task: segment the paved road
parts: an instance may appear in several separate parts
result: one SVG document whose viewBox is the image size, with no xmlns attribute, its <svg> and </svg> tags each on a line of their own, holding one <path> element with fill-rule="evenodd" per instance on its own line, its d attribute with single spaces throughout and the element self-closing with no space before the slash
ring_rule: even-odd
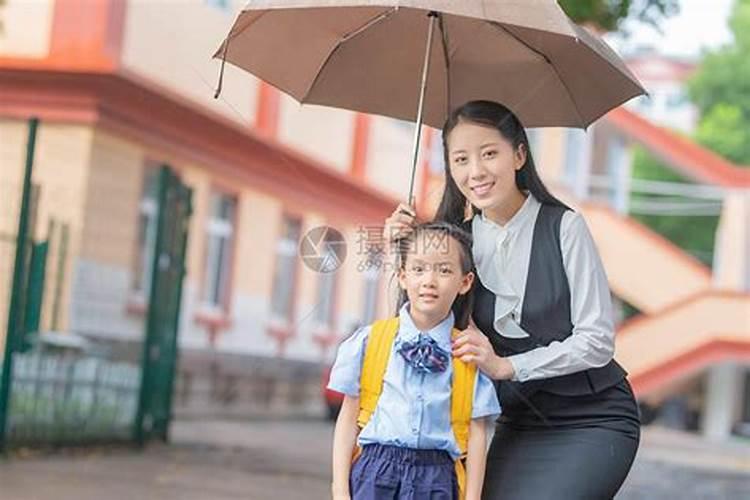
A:
<svg viewBox="0 0 750 500">
<path fill-rule="evenodd" d="M 173 446 L 153 445 L 143 453 L 127 449 L 83 450 L 47 455 L 28 455 L 0 464 L 0 499 L 5 500 L 200 500 L 291 500 L 327 498 L 330 482 L 329 467 L 331 424 L 314 420 L 253 422 L 191 421 L 177 422 L 173 428 Z M 679 434 L 648 430 L 644 436 L 644 442 L 631 475 L 617 500 L 653 499 L 710 500 L 750 498 L 750 443 L 714 444 Z"/>
</svg>

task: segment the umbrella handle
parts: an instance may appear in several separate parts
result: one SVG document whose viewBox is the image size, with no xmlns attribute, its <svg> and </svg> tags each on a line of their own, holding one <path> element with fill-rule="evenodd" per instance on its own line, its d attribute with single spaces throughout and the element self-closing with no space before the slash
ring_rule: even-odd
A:
<svg viewBox="0 0 750 500">
<path fill-rule="evenodd" d="M 413 193 L 416 170 L 418 159 L 421 134 L 421 129 L 423 118 L 424 102 L 426 91 L 427 78 L 429 71 L 432 42 L 435 24 L 441 14 L 435 11 L 431 11 L 427 14 L 430 20 L 421 80 L 417 117 L 414 136 L 411 178 L 410 183 L 409 192 L 407 200 L 408 204 L 413 206 Z"/>
</svg>

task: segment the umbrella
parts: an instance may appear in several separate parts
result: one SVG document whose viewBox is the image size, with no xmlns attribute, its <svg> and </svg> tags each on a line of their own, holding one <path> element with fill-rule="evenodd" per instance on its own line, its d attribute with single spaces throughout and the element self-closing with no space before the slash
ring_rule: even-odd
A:
<svg viewBox="0 0 750 500">
<path fill-rule="evenodd" d="M 214 56 L 222 59 L 222 75 L 225 61 L 238 66 L 277 87 L 301 103 L 325 105 L 416 122 L 411 179 L 408 200 L 411 204 L 422 123 L 440 129 L 452 108 L 474 99 L 495 100 L 511 108 L 527 127 L 559 126 L 584 128 L 611 109 L 645 91 L 611 48 L 594 34 L 570 21 L 554 0 L 253 0 L 242 11 Z M 216 95 L 221 90 L 221 75 Z"/>
</svg>

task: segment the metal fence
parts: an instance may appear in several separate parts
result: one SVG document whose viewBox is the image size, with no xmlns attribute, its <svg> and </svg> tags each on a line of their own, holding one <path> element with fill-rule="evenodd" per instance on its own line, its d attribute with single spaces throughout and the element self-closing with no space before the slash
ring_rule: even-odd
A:
<svg viewBox="0 0 750 500">
<path fill-rule="evenodd" d="M 97 441 L 128 440 L 132 438 L 140 384 L 140 367 L 132 363 L 116 362 L 90 356 L 36 352 L 15 354 L 6 436 L 9 442 L 30 445 L 63 444 L 82 444 Z"/>
<path fill-rule="evenodd" d="M 61 187 L 32 176 L 38 121 L 30 120 L 26 163 L 13 182 L 5 182 L 0 171 L 0 375 L 0 450 L 16 446 L 84 444 L 96 441 L 143 441 L 154 437 L 166 439 L 171 415 L 171 396 L 177 352 L 177 332 L 188 223 L 191 212 L 191 192 L 165 164 L 156 171 L 153 237 L 141 240 L 143 232 L 121 230 L 121 225 L 139 220 L 139 205 L 133 204 L 129 213 L 120 209 L 127 193 L 118 193 L 119 183 L 112 184 L 113 212 L 130 218 L 126 221 L 63 220 L 57 212 L 66 213 L 65 207 L 48 203 L 43 211 L 39 209 L 48 193 Z M 71 226 L 76 226 L 78 240 L 84 229 L 90 241 L 97 241 L 99 254 L 110 255 L 123 248 L 148 247 L 141 260 L 138 277 L 148 276 L 140 285 L 141 294 L 135 313 L 129 311 L 134 295 L 127 276 L 119 269 L 70 250 Z M 69 192 L 57 200 L 75 198 Z"/>
</svg>

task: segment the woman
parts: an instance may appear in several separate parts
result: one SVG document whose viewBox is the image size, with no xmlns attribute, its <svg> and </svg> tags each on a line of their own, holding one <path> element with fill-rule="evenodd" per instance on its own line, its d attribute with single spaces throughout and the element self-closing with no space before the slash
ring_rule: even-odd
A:
<svg viewBox="0 0 750 500">
<path fill-rule="evenodd" d="M 477 276 L 473 323 L 454 344 L 453 355 L 476 365 L 496 381 L 502 410 L 488 456 L 483 497 L 488 499 L 529 500 L 560 499 L 609 499 L 615 495 L 627 475 L 637 451 L 640 434 L 639 413 L 624 370 L 613 360 L 614 336 L 609 290 L 602 264 L 583 218 L 550 194 L 536 172 L 524 128 L 514 113 L 496 102 L 472 101 L 453 112 L 443 128 L 446 186 L 436 219 L 461 224 L 472 233 Z M 409 234 L 415 221 L 413 208 L 401 204 L 386 222 L 385 235 L 395 240 Z"/>
</svg>

